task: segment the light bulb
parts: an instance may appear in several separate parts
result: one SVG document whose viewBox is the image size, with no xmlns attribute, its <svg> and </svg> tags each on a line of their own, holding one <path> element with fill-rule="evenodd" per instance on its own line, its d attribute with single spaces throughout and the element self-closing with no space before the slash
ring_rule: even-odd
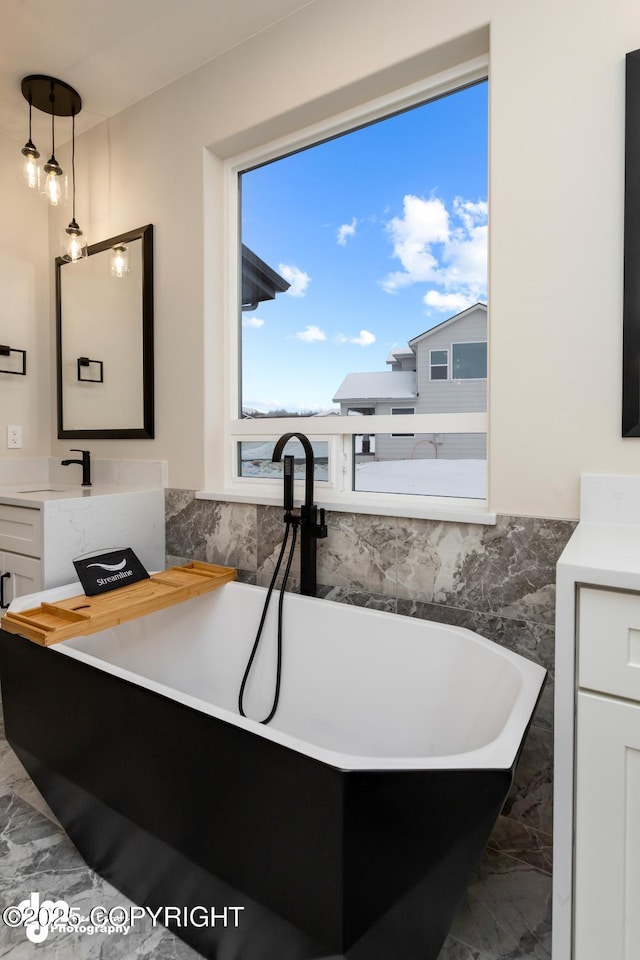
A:
<svg viewBox="0 0 640 960">
<path fill-rule="evenodd" d="M 68 246 L 69 255 L 71 260 L 74 261 L 80 258 L 82 254 L 82 244 L 80 238 L 75 236 L 70 239 Z"/>
<path fill-rule="evenodd" d="M 43 191 L 49 202 L 54 206 L 59 204 L 65 199 L 63 190 L 65 178 L 63 178 L 63 171 L 53 155 L 53 153 L 50 159 L 43 167 L 46 177 Z"/>
<path fill-rule="evenodd" d="M 63 231 L 62 238 L 62 248 L 61 252 L 62 258 L 67 262 L 75 262 L 87 256 L 87 243 L 86 238 L 76 221 L 72 219 L 67 228 Z"/>
<path fill-rule="evenodd" d="M 30 139 L 22 149 L 22 153 L 25 159 L 23 166 L 23 176 L 28 188 L 37 189 L 40 183 L 40 168 L 38 167 L 37 160 L 41 155 Z"/>
<path fill-rule="evenodd" d="M 117 278 L 123 278 L 130 273 L 130 264 L 128 248 L 122 245 L 118 245 L 112 249 L 111 266 L 111 275 Z"/>
<path fill-rule="evenodd" d="M 52 205 L 56 205 L 59 203 L 61 196 L 61 188 L 60 179 L 57 174 L 49 173 L 48 172 L 45 184 L 45 193 L 49 201 Z"/>
</svg>

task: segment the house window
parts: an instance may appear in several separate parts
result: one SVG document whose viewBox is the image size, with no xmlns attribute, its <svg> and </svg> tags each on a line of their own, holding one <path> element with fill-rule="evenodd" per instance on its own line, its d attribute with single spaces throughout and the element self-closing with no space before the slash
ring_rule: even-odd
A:
<svg viewBox="0 0 640 960">
<path fill-rule="evenodd" d="M 486 277 L 478 266 L 486 261 L 487 221 L 488 61 L 480 59 L 417 85 L 300 133 L 224 162 L 229 189 L 227 204 L 231 237 L 239 223 L 237 255 L 229 257 L 227 303 L 237 307 L 236 326 L 229 329 L 224 463 L 207 467 L 220 481 L 219 493 L 259 502 L 276 502 L 282 487 L 271 468 L 270 451 L 280 434 L 302 432 L 315 444 L 322 444 L 325 481 L 316 488 L 317 501 L 335 508 L 423 515 L 431 508 L 416 501 L 443 495 L 441 482 L 424 485 L 423 474 L 433 479 L 436 468 L 410 471 L 421 476 L 406 485 L 395 481 L 410 462 L 445 460 L 446 451 L 432 437 L 485 435 L 487 413 L 478 405 L 461 408 L 459 390 L 452 406 L 432 404 L 424 381 L 452 378 L 454 358 L 449 350 L 416 351 L 409 341 L 486 300 Z M 359 488 L 352 483 L 356 462 L 366 469 L 368 487 Z M 412 415 L 411 432 L 395 432 L 398 415 Z M 388 478 L 378 484 L 371 480 L 383 464 Z M 466 439 L 451 457 L 466 458 Z M 358 416 L 367 416 L 367 435 Z"/>
<path fill-rule="evenodd" d="M 239 171 L 241 297 L 239 415 L 253 417 L 312 416 L 337 410 L 336 394 L 349 372 L 388 370 L 390 342 L 407 351 L 408 340 L 427 326 L 434 326 L 486 296 L 486 282 L 474 266 L 486 256 L 487 81 L 401 111 Z M 447 379 L 447 350 L 438 350 L 432 358 L 432 379 Z"/>
<path fill-rule="evenodd" d="M 415 414 L 415 408 L 403 407 L 391 407 L 391 415 L 410 415 Z M 403 438 L 410 438 L 415 435 L 412 433 L 397 433 L 395 432 L 391 434 L 392 437 Z"/>
<path fill-rule="evenodd" d="M 469 342 L 452 344 L 452 378 L 456 380 L 467 379 L 487 379 L 487 342 Z"/>
<path fill-rule="evenodd" d="M 238 477 L 272 478 L 283 479 L 283 459 L 274 463 L 272 459 L 275 442 L 263 440 L 259 441 L 242 441 L 237 444 L 238 468 Z M 329 444 L 325 441 L 313 441 L 312 446 L 314 457 L 314 481 L 328 481 Z M 305 453 L 299 441 L 292 439 L 285 446 L 282 452 L 282 458 L 287 455 L 294 455 L 294 479 L 304 479 L 306 475 L 305 468 Z"/>
<path fill-rule="evenodd" d="M 430 380 L 448 380 L 448 350 L 430 350 Z"/>
</svg>

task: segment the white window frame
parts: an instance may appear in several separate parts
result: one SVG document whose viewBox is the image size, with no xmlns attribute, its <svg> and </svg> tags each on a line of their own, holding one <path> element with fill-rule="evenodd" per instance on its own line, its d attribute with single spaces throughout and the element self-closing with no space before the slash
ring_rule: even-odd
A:
<svg viewBox="0 0 640 960">
<path fill-rule="evenodd" d="M 450 357 L 448 348 L 434 348 L 429 350 L 429 382 L 446 382 L 449 380 L 450 364 Z M 433 352 L 444 353 L 446 354 L 447 359 L 445 364 L 434 364 L 431 359 Z M 447 374 L 445 378 L 435 378 L 431 375 L 434 367 L 439 367 L 437 368 L 445 367 Z"/>
<path fill-rule="evenodd" d="M 486 500 L 395 494 L 368 493 L 352 489 L 353 465 L 353 435 L 363 433 L 362 418 L 353 416 L 239 419 L 240 374 L 239 366 L 241 329 L 238 296 L 240 281 L 238 177 L 245 170 L 444 95 L 489 77 L 489 61 L 485 55 L 351 110 L 327 122 L 311 126 L 294 135 L 281 138 L 257 149 L 247 151 L 223 162 L 225 262 L 224 295 L 226 365 L 225 372 L 224 459 L 222 488 L 198 491 L 197 498 L 249 503 L 282 505 L 282 484 L 279 480 L 239 477 L 236 443 L 247 440 L 276 440 L 286 432 L 301 432 L 315 440 L 327 440 L 329 447 L 329 480 L 315 483 L 315 500 L 329 510 L 393 516 L 448 519 L 466 522 L 496 523 L 495 514 L 489 512 Z M 487 413 L 466 413 L 414 414 L 412 427 L 416 433 L 488 433 Z M 391 433 L 399 426 L 396 417 L 390 414 L 367 416 L 366 433 Z M 303 485 L 296 481 L 296 500 L 303 497 Z"/>
<path fill-rule="evenodd" d="M 450 366 L 450 378 L 452 381 L 465 382 L 473 382 L 486 381 L 489 377 L 477 377 L 473 378 L 469 377 L 458 377 L 454 376 L 454 359 L 453 357 L 454 347 L 459 345 L 483 343 L 488 344 L 488 340 L 467 340 L 463 341 L 453 341 L 451 345 Z"/>
</svg>

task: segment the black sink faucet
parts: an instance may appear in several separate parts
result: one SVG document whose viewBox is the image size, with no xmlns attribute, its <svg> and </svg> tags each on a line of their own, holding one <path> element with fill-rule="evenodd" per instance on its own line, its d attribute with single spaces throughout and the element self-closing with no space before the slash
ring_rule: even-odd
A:
<svg viewBox="0 0 640 960">
<path fill-rule="evenodd" d="M 314 473 L 314 456 L 310 441 L 304 434 L 297 432 L 289 432 L 280 437 L 274 448 L 271 462 L 280 462 L 284 448 L 289 440 L 296 438 L 300 441 L 305 453 L 305 500 L 300 509 L 300 544 L 301 548 L 300 589 L 301 594 L 315 597 L 317 590 L 316 559 L 316 541 L 327 537 L 327 528 L 325 522 L 325 509 L 320 509 L 313 503 Z M 287 502 L 286 483 L 285 486 L 285 510 L 289 509 Z"/>
<path fill-rule="evenodd" d="M 82 459 L 66 459 L 61 461 L 61 465 L 66 466 L 72 464 L 77 464 L 82 466 L 82 486 L 91 486 L 91 471 L 90 450 L 82 450 L 75 448 L 71 448 L 71 452 L 78 452 L 82 454 Z"/>
</svg>

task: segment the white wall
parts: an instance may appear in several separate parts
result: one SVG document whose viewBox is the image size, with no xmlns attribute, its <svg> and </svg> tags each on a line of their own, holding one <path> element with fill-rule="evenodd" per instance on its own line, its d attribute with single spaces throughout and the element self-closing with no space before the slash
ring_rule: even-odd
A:
<svg viewBox="0 0 640 960">
<path fill-rule="evenodd" d="M 219 158 L 268 141 L 481 52 L 491 35 L 490 328 L 490 507 L 500 513 L 576 518 L 580 472 L 640 473 L 640 441 L 620 439 L 624 105 L 624 54 L 640 45 L 640 5 L 634 0 L 545 0 L 527 4 L 504 0 L 459 0 L 446 6 L 433 0 L 317 0 L 302 11 L 79 138 L 77 152 L 79 192 L 78 218 L 96 240 L 151 222 L 156 225 L 156 441 L 91 442 L 97 455 L 168 458 L 171 486 L 200 487 L 220 457 L 224 335 L 222 294 L 224 213 Z M 54 454 L 67 447 L 54 441 Z"/>
<path fill-rule="evenodd" d="M 48 453 L 51 443 L 47 420 L 42 414 L 48 407 L 51 395 L 50 366 L 49 282 L 47 231 L 47 205 L 43 198 L 24 187 L 21 178 L 22 158 L 20 152 L 23 145 L 0 133 L 0 218 L 3 228 L 0 232 L 0 344 L 27 351 L 27 377 L 0 373 L 0 457 L 16 458 Z M 6 450 L 6 428 L 9 424 L 22 426 L 23 446 L 21 450 Z M 4 358 L 0 356 L 0 367 L 4 366 Z M 12 369 L 16 363 L 12 354 Z"/>
</svg>

